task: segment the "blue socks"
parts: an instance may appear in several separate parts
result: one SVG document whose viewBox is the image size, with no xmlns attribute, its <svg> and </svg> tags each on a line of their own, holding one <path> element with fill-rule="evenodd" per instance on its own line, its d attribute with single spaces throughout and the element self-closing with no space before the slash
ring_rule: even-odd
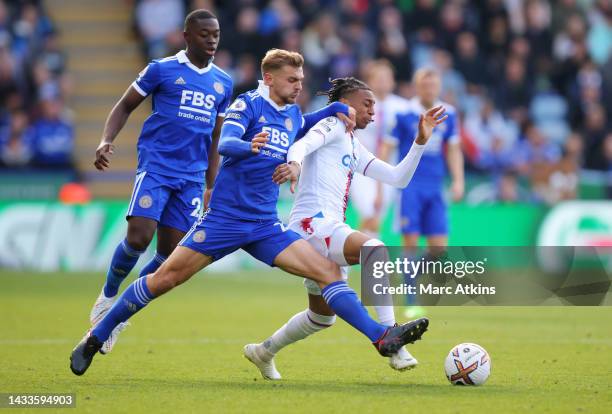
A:
<svg viewBox="0 0 612 414">
<path fill-rule="evenodd" d="M 104 295 L 107 297 L 114 297 L 118 292 L 119 287 L 122 282 L 127 276 L 136 264 L 140 256 L 145 251 L 138 251 L 129 246 L 125 238 L 116 248 L 111 261 L 107 275 L 106 282 L 104 286 Z"/>
<path fill-rule="evenodd" d="M 322 289 L 322 296 L 326 302 L 338 316 L 368 337 L 372 343 L 376 341 L 383 335 L 387 328 L 372 319 L 358 298 L 354 290 L 349 287 L 345 281 L 337 281 L 328 285 Z"/>
<path fill-rule="evenodd" d="M 160 254 L 156 252 L 155 256 L 142 268 L 140 272 L 139 277 L 142 277 L 155 272 L 167 258 L 167 257 Z"/>
<path fill-rule="evenodd" d="M 149 290 L 146 284 L 147 278 L 143 277 L 135 280 L 123 293 L 118 299 L 113 306 L 105 316 L 92 331 L 92 335 L 102 342 L 106 341 L 115 327 L 121 323 L 127 321 L 130 317 L 148 304 L 154 297 Z"/>
</svg>

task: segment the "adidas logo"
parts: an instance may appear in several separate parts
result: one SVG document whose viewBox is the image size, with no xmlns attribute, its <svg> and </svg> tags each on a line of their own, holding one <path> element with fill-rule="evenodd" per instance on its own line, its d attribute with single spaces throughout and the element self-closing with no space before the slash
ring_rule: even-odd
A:
<svg viewBox="0 0 612 414">
<path fill-rule="evenodd" d="M 267 121 L 263 115 L 259 118 L 259 122 L 264 123 L 268 122 Z"/>
<path fill-rule="evenodd" d="M 186 83 L 182 77 L 180 77 L 173 83 L 176 84 L 181 85 L 185 85 Z"/>
</svg>

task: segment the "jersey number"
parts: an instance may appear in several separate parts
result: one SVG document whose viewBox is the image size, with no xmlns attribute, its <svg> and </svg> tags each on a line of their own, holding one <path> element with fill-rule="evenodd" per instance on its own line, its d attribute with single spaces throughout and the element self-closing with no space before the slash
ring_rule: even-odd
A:
<svg viewBox="0 0 612 414">
<path fill-rule="evenodd" d="M 195 206 L 195 208 L 190 215 L 192 217 L 199 217 L 200 213 L 201 203 L 201 199 L 197 197 L 192 199 L 191 204 L 193 206 Z"/>
</svg>

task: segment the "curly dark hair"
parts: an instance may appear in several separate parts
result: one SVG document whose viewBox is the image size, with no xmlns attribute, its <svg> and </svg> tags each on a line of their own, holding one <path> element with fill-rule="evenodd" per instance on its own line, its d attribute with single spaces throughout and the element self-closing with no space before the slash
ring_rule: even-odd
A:
<svg viewBox="0 0 612 414">
<path fill-rule="evenodd" d="M 331 86 L 330 90 L 317 92 L 317 96 L 328 96 L 328 103 L 335 102 L 353 92 L 359 90 L 372 90 L 367 84 L 360 80 L 353 77 L 346 77 L 344 78 L 339 78 L 330 80 Z"/>
</svg>

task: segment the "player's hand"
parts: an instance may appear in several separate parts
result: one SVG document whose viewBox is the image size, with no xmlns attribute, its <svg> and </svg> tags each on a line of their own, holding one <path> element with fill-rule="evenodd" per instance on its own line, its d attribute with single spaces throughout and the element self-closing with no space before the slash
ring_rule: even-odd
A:
<svg viewBox="0 0 612 414">
<path fill-rule="evenodd" d="M 256 154 L 260 152 L 261 147 L 265 146 L 268 141 L 269 132 L 260 132 L 253 137 L 251 143 L 251 151 Z"/>
<path fill-rule="evenodd" d="M 456 180 L 451 183 L 451 187 L 450 188 L 452 200 L 456 202 L 460 201 L 463 197 L 464 193 L 464 183 L 465 182 Z"/>
<path fill-rule="evenodd" d="M 204 193 L 203 201 L 204 209 L 203 209 L 204 211 L 208 209 L 208 207 L 211 197 L 213 189 L 206 189 Z"/>
<path fill-rule="evenodd" d="M 347 116 L 343 113 L 338 112 L 336 115 L 345 125 L 346 127 L 346 132 L 348 133 L 353 131 L 356 125 L 356 110 L 352 107 L 349 106 L 349 116 Z"/>
<path fill-rule="evenodd" d="M 418 134 L 416 139 L 416 143 L 420 145 L 426 144 L 432 134 L 434 127 L 442 123 L 449 117 L 445 114 L 446 110 L 442 104 L 438 106 L 430 109 L 420 116 L 418 127 Z"/>
<path fill-rule="evenodd" d="M 291 163 L 280 164 L 275 170 L 272 177 L 273 182 L 279 185 L 291 180 L 290 192 L 295 193 L 295 187 L 299 178 L 300 173 L 301 169 L 300 165 L 296 162 L 289 162 Z"/>
<path fill-rule="evenodd" d="M 96 150 L 96 158 L 94 162 L 94 166 L 100 171 L 104 171 L 110 167 L 110 155 L 114 154 L 114 149 L 115 149 L 114 145 L 110 143 L 102 142 Z"/>
</svg>

